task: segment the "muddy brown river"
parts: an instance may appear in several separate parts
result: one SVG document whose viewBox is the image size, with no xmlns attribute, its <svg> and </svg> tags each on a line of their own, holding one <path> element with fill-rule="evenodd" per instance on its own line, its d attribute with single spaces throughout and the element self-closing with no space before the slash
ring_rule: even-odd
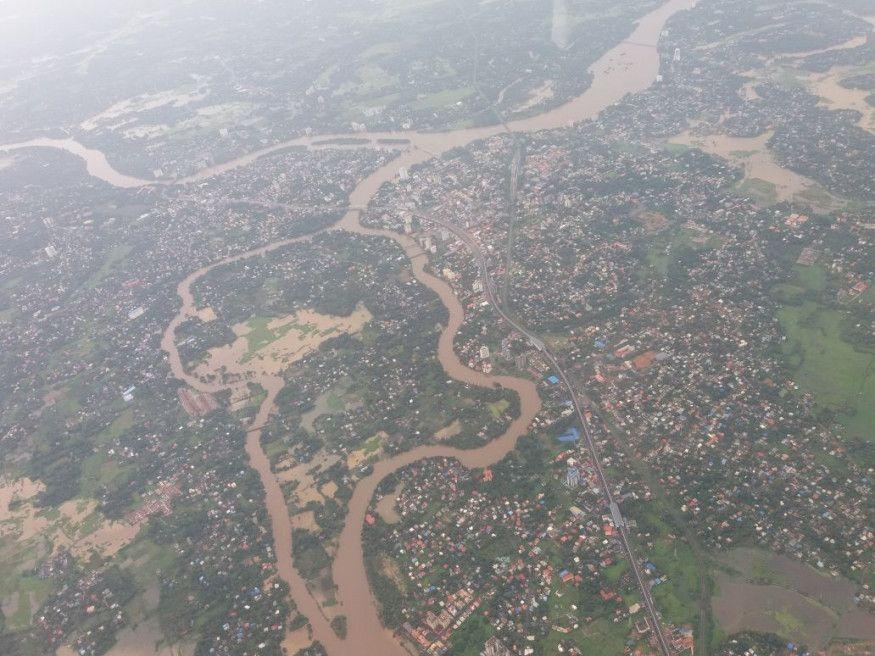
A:
<svg viewBox="0 0 875 656">
<path fill-rule="evenodd" d="M 292 562 L 291 522 L 282 490 L 260 445 L 261 429 L 275 408 L 274 401 L 283 384 L 280 376 L 266 376 L 259 381 L 268 392 L 247 432 L 245 447 L 252 467 L 258 472 L 265 489 L 265 500 L 271 521 L 279 576 L 288 583 L 299 611 L 309 619 L 314 638 L 324 645 L 330 656 L 360 655 L 403 656 L 409 654 L 394 635 L 381 625 L 364 567 L 361 535 L 365 515 L 378 483 L 387 475 L 421 459 L 439 457 L 457 458 L 465 467 L 486 467 L 498 461 L 513 449 L 518 437 L 525 433 L 541 406 L 536 386 L 531 380 L 508 376 L 491 376 L 465 367 L 453 350 L 453 339 L 464 319 L 464 309 L 448 284 L 424 270 L 425 261 L 417 244 L 411 238 L 390 231 L 367 228 L 360 224 L 360 209 L 351 209 L 332 229 L 364 235 L 377 235 L 393 240 L 406 252 L 416 279 L 436 293 L 448 310 L 449 320 L 439 336 L 438 359 L 450 377 L 469 384 L 488 387 L 498 384 L 519 394 L 520 413 L 503 434 L 477 450 L 462 450 L 440 445 L 422 446 L 375 464 L 373 473 L 358 482 L 352 495 L 333 566 L 338 601 L 347 619 L 347 638 L 339 639 Z M 593 117 L 628 94 L 646 89 L 658 75 L 659 61 L 655 48 L 664 25 L 671 15 L 693 6 L 695 0 L 670 0 L 642 18 L 629 38 L 609 51 L 590 67 L 593 83 L 582 95 L 545 113 L 508 124 L 447 132 L 382 132 L 316 136 L 290 140 L 173 181 L 140 179 L 117 172 L 104 155 L 73 140 L 41 139 L 0 147 L 7 151 L 33 147 L 61 148 L 85 160 L 90 175 L 119 187 L 193 183 L 251 163 L 261 157 L 292 146 L 320 147 L 318 143 L 336 137 L 366 139 L 371 147 L 379 147 L 379 139 L 406 139 L 410 145 L 395 158 L 363 179 L 350 194 L 349 206 L 353 208 L 365 208 L 382 185 L 393 180 L 399 168 L 421 163 L 448 150 L 509 130 L 523 132 L 561 128 Z M 163 333 L 162 346 L 168 357 L 173 375 L 193 388 L 209 392 L 217 391 L 217 383 L 205 383 L 185 370 L 175 342 L 177 326 L 198 312 L 191 290 L 194 282 L 215 268 L 309 239 L 313 235 L 275 242 L 219 261 L 191 273 L 177 287 L 182 307 Z"/>
</svg>

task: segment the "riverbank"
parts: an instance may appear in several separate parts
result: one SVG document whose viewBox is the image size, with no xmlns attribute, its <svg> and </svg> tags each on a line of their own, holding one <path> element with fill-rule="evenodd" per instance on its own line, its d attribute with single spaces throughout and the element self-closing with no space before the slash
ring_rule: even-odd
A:
<svg viewBox="0 0 875 656">
<path fill-rule="evenodd" d="M 391 239 L 407 254 L 415 279 L 435 292 L 447 309 L 449 318 L 438 339 L 438 358 L 448 375 L 464 383 L 486 387 L 498 385 L 518 393 L 521 411 L 504 434 L 480 448 L 466 451 L 440 445 L 423 446 L 375 464 L 373 472 L 355 485 L 333 567 L 338 599 L 347 618 L 347 638 L 342 640 L 334 632 L 292 561 L 291 521 L 279 483 L 260 444 L 261 429 L 275 409 L 275 399 L 282 387 L 281 377 L 268 377 L 260 383 L 267 393 L 247 431 L 245 447 L 251 465 L 258 473 L 265 490 L 265 501 L 271 521 L 279 576 L 288 584 L 299 611 L 310 620 L 313 639 L 320 641 L 330 654 L 407 654 L 397 639 L 381 625 L 363 563 L 361 531 L 366 512 L 378 483 L 394 471 L 425 458 L 444 457 L 457 458 L 465 467 L 485 467 L 498 461 L 512 450 L 541 408 L 536 385 L 530 380 L 509 376 L 489 376 L 465 367 L 453 350 L 453 340 L 464 319 L 464 309 L 447 283 L 425 271 L 425 258 L 414 257 L 422 252 L 410 237 L 385 230 L 366 228 L 359 221 L 361 213 L 384 183 L 393 181 L 399 169 L 411 167 L 454 148 L 504 132 L 525 132 L 560 128 L 592 118 L 628 94 L 644 90 L 654 81 L 660 68 L 655 48 L 665 22 L 674 14 L 693 5 L 689 0 L 670 0 L 643 18 L 629 38 L 602 56 L 591 68 L 593 83 L 581 96 L 544 114 L 501 125 L 439 133 L 364 133 L 352 135 L 367 142 L 362 147 L 383 148 L 392 140 L 406 140 L 407 146 L 397 157 L 365 177 L 348 196 L 350 209 L 332 229 Z M 36 146 L 62 149 L 84 159 L 91 175 L 113 185 L 127 188 L 158 185 L 194 183 L 255 162 L 259 158 L 293 146 L 320 147 L 333 140 L 343 140 L 351 135 L 323 135 L 290 140 L 206 169 L 180 180 L 144 180 L 125 175 L 112 168 L 104 154 L 72 141 L 46 139 L 0 147 L 7 152 Z M 173 376 L 196 389 L 206 391 L 204 382 L 184 369 L 175 341 L 176 330 L 187 318 L 199 314 L 191 290 L 193 284 L 212 269 L 312 238 L 313 235 L 274 242 L 205 266 L 186 277 L 176 288 L 182 307 L 164 331 L 161 346 L 168 356 Z"/>
</svg>

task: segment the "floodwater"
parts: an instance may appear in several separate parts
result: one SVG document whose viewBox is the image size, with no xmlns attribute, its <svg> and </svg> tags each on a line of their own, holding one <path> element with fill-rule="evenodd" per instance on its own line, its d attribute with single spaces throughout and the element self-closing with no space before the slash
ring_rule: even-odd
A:
<svg viewBox="0 0 875 656">
<path fill-rule="evenodd" d="M 721 572 L 718 578 L 718 593 L 713 600 L 714 613 L 722 629 L 728 633 L 743 631 L 773 632 L 790 641 L 801 642 L 815 649 L 823 649 L 832 639 L 875 640 L 875 615 L 855 605 L 854 600 L 855 584 L 846 578 L 819 571 L 793 558 L 760 549 L 740 548 L 727 553 L 722 561 L 737 573 Z"/>
<path fill-rule="evenodd" d="M 775 185 L 776 201 L 790 200 L 798 194 L 815 185 L 814 181 L 778 164 L 766 144 L 773 133 L 767 132 L 754 138 L 734 137 L 719 133 L 703 135 L 696 134 L 689 129 L 671 138 L 668 143 L 681 144 L 697 148 L 705 152 L 728 160 L 735 165 L 743 168 L 746 179 L 760 179 Z"/>
<path fill-rule="evenodd" d="M 29 141 L 0 146 L 0 151 L 12 152 L 27 148 L 50 148 L 66 151 L 84 160 L 86 164 L 86 170 L 91 176 L 104 181 L 113 186 L 123 188 L 135 188 L 155 184 L 155 182 L 138 178 L 121 173 L 112 167 L 103 152 L 88 148 L 73 139 L 37 138 Z"/>
<path fill-rule="evenodd" d="M 387 494 L 375 504 L 375 510 L 382 520 L 388 524 L 394 524 L 400 521 L 401 517 L 396 508 L 396 500 L 401 493 L 403 485 L 399 483 L 394 490 Z"/>
<path fill-rule="evenodd" d="M 270 321 L 267 325 L 268 330 L 274 331 L 274 339 L 252 353 L 247 336 L 252 329 L 246 322 L 231 327 L 237 337 L 232 343 L 210 349 L 206 358 L 196 366 L 193 372 L 202 382 L 201 391 L 219 392 L 230 388 L 232 392 L 232 405 L 247 398 L 249 393 L 246 383 L 250 381 L 262 384 L 269 378 L 280 379 L 270 383 L 282 386 L 281 372 L 289 366 L 315 350 L 325 341 L 339 333 L 356 334 L 372 318 L 370 312 L 360 304 L 347 318 L 320 314 L 308 309 Z M 195 315 L 200 316 L 204 310 L 198 310 Z"/>
<path fill-rule="evenodd" d="M 853 37 L 846 41 L 840 44 L 822 48 L 777 55 L 776 59 L 801 59 L 813 55 L 856 48 L 864 45 L 867 41 L 867 36 L 863 35 Z"/>
<path fill-rule="evenodd" d="M 852 67 L 835 67 L 825 73 L 809 75 L 805 81 L 811 92 L 822 99 L 821 103 L 831 110 L 846 109 L 857 111 L 861 116 L 858 122 L 858 126 L 871 132 L 875 132 L 875 108 L 867 102 L 867 97 L 873 92 L 862 89 L 847 88 L 841 85 L 841 81 L 846 78 L 851 77 L 860 71 Z"/>
<path fill-rule="evenodd" d="M 628 94 L 649 88 L 659 72 L 659 59 L 654 49 L 666 21 L 675 13 L 693 6 L 695 0 L 670 0 L 642 18 L 629 38 L 605 54 L 589 68 L 594 82 L 581 96 L 540 115 L 495 126 L 436 133 L 408 132 L 359 133 L 352 135 L 323 135 L 294 139 L 206 169 L 177 181 L 142 180 L 119 173 L 107 162 L 105 155 L 69 139 L 40 139 L 4 147 L 0 150 L 40 147 L 60 148 L 85 159 L 89 174 L 116 186 L 131 187 L 159 184 L 185 184 L 199 181 L 254 162 L 260 157 L 296 145 L 316 147 L 327 139 L 355 137 L 366 140 L 365 146 L 382 147 L 381 139 L 406 139 L 410 146 L 395 158 L 363 179 L 350 194 L 350 210 L 334 228 L 357 234 L 382 236 L 394 241 L 408 254 L 415 279 L 435 292 L 448 310 L 448 320 L 439 337 L 438 359 L 450 377 L 469 384 L 486 387 L 503 386 L 519 395 L 520 413 L 503 434 L 482 447 L 466 451 L 442 445 L 426 445 L 376 463 L 373 472 L 355 486 L 333 564 L 338 602 L 349 623 L 345 641 L 334 634 L 317 600 L 310 593 L 292 561 L 291 536 L 292 524 L 281 487 L 260 444 L 261 429 L 274 409 L 274 401 L 282 385 L 281 377 L 267 376 L 260 382 L 268 393 L 248 431 L 245 446 L 251 465 L 259 474 L 265 489 L 265 500 L 272 526 L 279 576 L 288 583 L 298 610 L 310 620 L 314 639 L 319 640 L 331 656 L 350 654 L 379 654 L 383 656 L 408 656 L 396 637 L 381 625 L 363 564 L 362 529 L 364 518 L 378 483 L 389 474 L 424 458 L 453 457 L 469 468 L 490 466 L 505 456 L 527 430 L 542 406 L 534 382 L 511 376 L 489 376 L 464 366 L 453 350 L 453 340 L 465 317 L 462 305 L 447 283 L 425 271 L 425 258 L 413 257 L 421 251 L 412 238 L 385 230 L 366 228 L 359 223 L 360 213 L 383 184 L 393 180 L 399 168 L 418 164 L 453 148 L 507 131 L 551 130 L 593 118 Z M 168 356 L 173 376 L 198 390 L 214 391 L 184 369 L 175 342 L 175 331 L 183 321 L 199 313 L 190 289 L 194 282 L 214 268 L 262 254 L 310 238 L 306 236 L 277 242 L 222 260 L 191 273 L 176 287 L 182 306 L 163 334 L 162 347 Z"/>
<path fill-rule="evenodd" d="M 295 146 L 316 147 L 327 140 L 355 138 L 363 140 L 362 146 L 387 147 L 380 140 L 403 139 L 409 141 L 413 152 L 420 151 L 433 156 L 507 130 L 525 132 L 560 128 L 595 117 L 604 109 L 631 93 L 642 91 L 651 85 L 658 74 L 659 60 L 654 51 L 664 24 L 675 13 L 694 6 L 696 0 L 668 0 L 665 4 L 643 17 L 629 38 L 606 53 L 588 69 L 593 77 L 592 85 L 581 95 L 551 110 L 535 116 L 509 122 L 507 126 L 497 125 L 443 132 L 367 132 L 351 134 L 323 134 L 292 139 L 204 169 L 192 175 L 174 181 L 141 179 L 120 173 L 111 166 L 102 152 L 87 148 L 73 139 L 41 138 L 15 144 L 0 146 L 0 151 L 11 151 L 33 147 L 44 147 L 64 150 L 85 160 L 89 174 L 110 184 L 121 187 L 195 183 L 234 169 L 250 165 L 261 157 Z M 416 162 L 427 159 L 425 154 L 411 158 Z M 406 164 L 396 161 L 389 171 Z"/>
<path fill-rule="evenodd" d="M 109 521 L 98 513 L 99 518 L 90 533 L 81 537 L 77 531 L 91 514 L 97 512 L 97 502 L 93 500 L 71 499 L 59 506 L 60 517 L 51 519 L 40 513 L 40 509 L 33 504 L 34 496 L 45 488 L 42 483 L 24 477 L 0 485 L 0 516 L 6 523 L 0 530 L 0 536 L 12 535 L 19 544 L 25 544 L 37 537 L 51 541 L 52 549 L 68 548 L 76 557 L 87 558 L 93 550 L 105 557 L 111 557 L 135 538 L 141 524 L 132 525 L 122 521 Z M 9 505 L 14 499 L 23 502 L 14 510 L 10 510 Z"/>
</svg>

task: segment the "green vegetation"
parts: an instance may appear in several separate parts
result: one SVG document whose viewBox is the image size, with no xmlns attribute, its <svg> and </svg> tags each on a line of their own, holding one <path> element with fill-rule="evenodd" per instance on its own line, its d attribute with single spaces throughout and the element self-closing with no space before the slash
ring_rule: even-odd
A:
<svg viewBox="0 0 875 656">
<path fill-rule="evenodd" d="M 30 626 L 33 612 L 45 601 L 51 590 L 51 582 L 29 574 L 24 574 L 12 578 L 3 585 L 3 599 L 15 599 L 11 606 L 14 610 L 6 616 L 7 626 L 12 630 L 20 630 Z"/>
<path fill-rule="evenodd" d="M 254 316 L 247 323 L 248 331 L 245 336 L 247 343 L 247 353 L 244 358 L 244 362 L 251 359 L 256 352 L 273 342 L 279 339 L 290 331 L 295 330 L 305 336 L 316 330 L 315 326 L 308 324 L 303 324 L 292 322 L 273 328 L 269 326 L 275 319 L 274 317 L 262 316 Z"/>
<path fill-rule="evenodd" d="M 663 146 L 664 149 L 669 152 L 675 154 L 684 152 L 691 149 L 692 147 L 685 144 L 680 143 L 666 142 Z"/>
<path fill-rule="evenodd" d="M 247 343 L 247 352 L 246 359 L 250 358 L 259 350 L 265 346 L 278 339 L 290 329 L 289 325 L 283 326 L 277 329 L 272 329 L 268 327 L 270 323 L 274 321 L 274 317 L 255 316 L 246 323 L 249 331 L 245 336 Z"/>
<path fill-rule="evenodd" d="M 359 55 L 362 59 L 366 59 L 394 54 L 400 51 L 404 45 L 403 42 L 398 42 L 388 41 L 386 42 L 378 43 L 366 49 Z"/>
<path fill-rule="evenodd" d="M 660 278 L 664 278 L 667 273 L 669 258 L 665 251 L 665 243 L 653 242 L 649 248 L 646 255 L 645 260 L 648 268 Z"/>
<path fill-rule="evenodd" d="M 171 547 L 160 544 L 145 536 L 145 532 L 141 532 L 135 541 L 124 548 L 122 552 L 126 564 L 132 564 L 129 568 L 137 583 L 138 588 L 143 588 L 155 583 L 157 577 L 163 572 L 169 572 L 175 561 L 176 557 Z"/>
<path fill-rule="evenodd" d="M 436 109 L 457 103 L 472 95 L 477 91 L 472 87 L 468 86 L 453 89 L 449 89 L 428 95 L 410 104 L 414 110 L 432 109 Z"/>
<path fill-rule="evenodd" d="M 751 197 L 756 203 L 766 206 L 773 205 L 778 201 L 777 188 L 775 184 L 758 178 L 747 178 L 740 183 L 737 188 L 739 193 Z"/>
<path fill-rule="evenodd" d="M 490 624 L 480 615 L 476 613 L 470 617 L 453 633 L 448 654 L 452 656 L 479 656 L 483 645 L 494 632 Z"/>
<path fill-rule="evenodd" d="M 99 452 L 88 457 L 82 463 L 79 492 L 80 496 L 87 497 L 94 497 L 101 488 L 109 485 L 125 471 L 116 463 L 109 461 L 105 453 Z"/>
<path fill-rule="evenodd" d="M 340 638 L 345 638 L 347 633 L 347 620 L 345 615 L 338 615 L 331 620 L 331 627 Z M 325 604 L 326 606 L 329 604 Z"/>
<path fill-rule="evenodd" d="M 697 616 L 698 570 L 692 550 L 677 539 L 662 536 L 655 541 L 651 559 L 660 571 L 669 579 L 653 589 L 653 595 L 660 610 L 671 623 L 694 626 Z"/>
<path fill-rule="evenodd" d="M 603 571 L 605 577 L 610 583 L 615 584 L 618 582 L 623 573 L 628 570 L 628 562 L 625 560 L 621 560 L 607 567 Z"/>
<path fill-rule="evenodd" d="M 847 341 L 846 313 L 841 309 L 826 306 L 819 300 L 827 285 L 827 275 L 823 267 L 815 266 L 795 266 L 797 283 L 777 290 L 782 293 L 791 292 L 784 300 L 788 303 L 778 311 L 778 318 L 787 340 L 783 348 L 786 363 L 794 379 L 804 391 L 812 393 L 818 405 L 835 413 L 851 437 L 872 440 L 871 428 L 875 421 L 875 352 L 863 346 Z"/>
<path fill-rule="evenodd" d="M 126 259 L 133 249 L 132 244 L 123 243 L 117 245 L 110 250 L 101 266 L 85 283 L 87 288 L 95 288 L 108 277 L 116 266 Z"/>
<path fill-rule="evenodd" d="M 614 623 L 605 619 L 600 619 L 583 628 L 581 637 L 575 641 L 583 653 L 592 656 L 609 656 L 623 653 L 625 639 L 631 627 L 631 621 Z M 558 653 L 554 651 L 549 653 Z"/>
<path fill-rule="evenodd" d="M 365 454 L 369 455 L 376 452 L 380 448 L 381 444 L 381 439 L 380 435 L 374 435 L 365 442 L 363 446 L 363 450 Z"/>
<path fill-rule="evenodd" d="M 281 455 L 287 453 L 288 445 L 283 440 L 278 439 L 262 445 L 266 455 L 272 462 Z"/>
<path fill-rule="evenodd" d="M 508 408 L 510 404 L 506 399 L 501 399 L 493 403 L 488 404 L 489 409 L 493 417 L 497 419 L 501 417 L 505 412 Z"/>
<path fill-rule="evenodd" d="M 804 190 L 798 193 L 797 196 L 802 199 L 807 201 L 816 207 L 830 207 L 836 205 L 836 199 L 831 195 L 819 184 L 815 183 L 810 185 Z"/>
<path fill-rule="evenodd" d="M 321 539 L 313 533 L 304 529 L 293 529 L 293 553 L 295 564 L 304 577 L 310 579 L 316 578 L 321 571 L 330 565 L 331 561 L 324 547 Z"/>
<path fill-rule="evenodd" d="M 112 422 L 108 428 L 101 432 L 99 436 L 101 444 L 108 443 L 118 438 L 131 429 L 134 425 L 134 414 L 133 409 L 128 408 L 121 412 L 116 419 Z"/>
<path fill-rule="evenodd" d="M 381 90 L 397 86 L 398 81 L 396 77 L 389 74 L 384 69 L 377 65 L 369 63 L 359 68 L 357 72 L 360 83 L 357 89 L 358 95 L 368 95 Z"/>
<path fill-rule="evenodd" d="M 342 398 L 338 395 L 332 392 L 329 395 L 327 399 L 327 406 L 329 411 L 335 413 L 343 412 L 345 409 L 345 403 Z"/>
</svg>

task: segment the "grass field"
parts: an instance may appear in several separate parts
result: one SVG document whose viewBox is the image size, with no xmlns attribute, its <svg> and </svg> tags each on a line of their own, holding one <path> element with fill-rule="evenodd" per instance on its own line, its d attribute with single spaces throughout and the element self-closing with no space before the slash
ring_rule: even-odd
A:
<svg viewBox="0 0 875 656">
<path fill-rule="evenodd" d="M 660 575 L 668 579 L 653 587 L 653 596 L 658 607 L 668 621 L 674 624 L 695 627 L 698 618 L 699 586 L 699 565 L 691 547 L 682 539 L 676 536 L 671 526 L 657 513 L 650 511 L 644 516 L 638 516 L 640 526 L 653 536 L 653 546 L 647 552 L 650 561 L 655 564 Z"/>
<path fill-rule="evenodd" d="M 357 73 L 360 83 L 356 91 L 356 95 L 368 95 L 380 90 L 387 89 L 393 89 L 397 87 L 398 81 L 396 77 L 391 75 L 378 65 L 369 63 L 359 68 Z"/>
<path fill-rule="evenodd" d="M 494 418 L 498 419 L 502 416 L 509 406 L 509 402 L 503 399 L 493 403 L 490 403 L 488 407 Z"/>
<path fill-rule="evenodd" d="M 850 436 L 872 441 L 872 427 L 875 423 L 875 352 L 857 348 L 843 339 L 842 325 L 844 318 L 842 309 L 829 307 L 816 300 L 826 289 L 829 275 L 822 266 L 796 266 L 796 279 L 793 284 L 779 286 L 775 292 L 786 303 L 777 313 L 786 341 L 783 348 L 785 360 L 793 378 L 803 390 L 814 395 L 817 406 L 834 410 Z"/>
<path fill-rule="evenodd" d="M 605 619 L 599 619 L 570 634 L 564 635 L 554 631 L 540 644 L 545 647 L 543 654 L 555 654 L 560 653 L 556 646 L 560 639 L 572 638 L 577 646 L 588 656 L 607 656 L 624 653 L 624 645 L 626 637 L 630 629 L 630 620 L 614 623 Z"/>
<path fill-rule="evenodd" d="M 329 410 L 333 413 L 342 413 L 345 409 L 346 405 L 342 398 L 337 394 L 333 392 L 329 394 L 327 401 L 327 406 Z"/>
<path fill-rule="evenodd" d="M 12 630 L 26 629 L 31 623 L 32 613 L 38 609 L 51 591 L 52 584 L 50 580 L 37 577 L 33 570 L 41 553 L 34 543 L 17 543 L 14 537 L 0 537 L 0 570 L 5 574 L 0 580 L 0 596 L 7 627 Z"/>
<path fill-rule="evenodd" d="M 756 202 L 761 205 L 767 206 L 772 205 L 778 201 L 777 189 L 775 184 L 758 178 L 747 178 L 738 187 L 738 191 L 742 194 L 749 196 Z"/>
<path fill-rule="evenodd" d="M 474 94 L 476 90 L 472 87 L 459 87 L 461 88 L 449 89 L 428 95 L 410 104 L 411 108 L 415 110 L 437 109 L 454 104 Z"/>
<path fill-rule="evenodd" d="M 802 389 L 812 393 L 819 406 L 833 409 L 851 436 L 872 440 L 872 427 L 875 423 L 875 353 L 860 351 L 843 339 L 841 329 L 842 317 L 840 311 L 827 308 L 813 301 L 806 301 L 800 305 L 783 307 L 777 315 L 787 340 L 784 351 L 794 379 Z"/>
<path fill-rule="evenodd" d="M 454 632 L 450 640 L 450 649 L 448 653 L 452 656 L 479 656 L 483 645 L 494 632 L 492 626 L 478 613 L 474 613 Z"/>
<path fill-rule="evenodd" d="M 363 446 L 364 453 L 369 455 L 376 452 L 380 447 L 382 443 L 381 435 L 374 435 L 365 442 Z"/>
<path fill-rule="evenodd" d="M 86 287 L 93 288 L 97 286 L 105 279 L 109 276 L 113 269 L 127 257 L 133 249 L 132 245 L 126 243 L 122 243 L 111 249 L 101 266 L 86 282 Z"/>
</svg>

